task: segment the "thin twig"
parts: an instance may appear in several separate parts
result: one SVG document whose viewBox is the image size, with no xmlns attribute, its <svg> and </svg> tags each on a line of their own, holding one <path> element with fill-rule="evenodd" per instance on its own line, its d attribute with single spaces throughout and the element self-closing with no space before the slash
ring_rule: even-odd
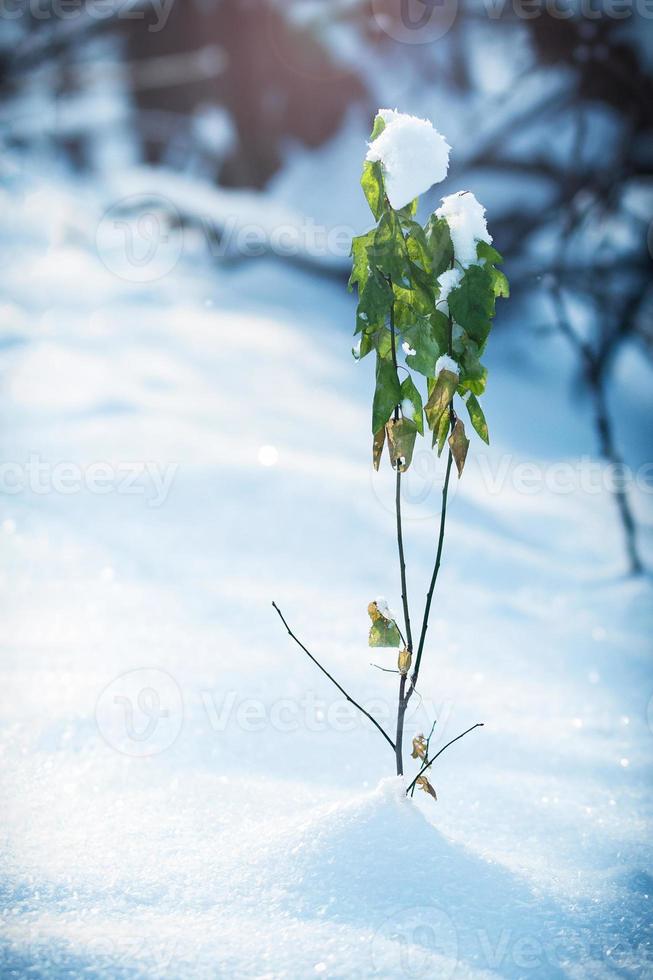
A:
<svg viewBox="0 0 653 980">
<path fill-rule="evenodd" d="M 400 571 L 402 605 L 407 639 L 403 641 L 408 652 L 412 655 L 412 638 L 407 589 L 406 569 L 403 542 L 401 506 L 401 469 L 397 460 L 395 504 L 397 540 Z M 406 690 L 407 675 L 402 672 L 399 686 L 396 733 L 395 743 L 396 747 L 396 765 L 397 775 L 403 775 L 403 737 L 404 721 L 407 703 Z M 392 358 L 395 371 L 397 371 L 396 340 L 394 317 L 394 299 L 390 309 L 391 347 Z M 394 413 L 395 422 L 399 417 L 399 407 L 395 404 Z"/>
<path fill-rule="evenodd" d="M 417 683 L 419 672 L 428 626 L 432 599 L 440 567 L 443 547 L 446 519 L 448 491 L 453 459 L 451 448 L 449 447 L 444 485 L 443 486 L 439 533 L 435 563 L 427 595 L 416 659 L 411 679 L 411 685 L 406 699 L 409 700 Z M 449 314 L 448 323 L 447 352 L 450 357 L 453 352 L 453 319 Z M 455 412 L 451 403 L 449 409 L 449 429 L 453 431 L 455 420 Z"/>
<path fill-rule="evenodd" d="M 446 749 L 457 741 L 461 739 L 470 732 L 479 727 L 483 727 L 485 723 L 477 723 L 457 736 L 444 745 L 433 757 L 432 759 L 425 764 L 407 788 L 406 795 L 410 792 L 410 790 L 414 787 L 418 780 L 423 774 L 436 760 Z"/>
<path fill-rule="evenodd" d="M 427 595 L 423 621 L 417 652 L 414 670 L 411 679 L 411 692 L 416 686 L 425 642 L 432 599 L 441 563 L 446 520 L 448 490 L 449 486 L 453 457 L 451 450 L 449 450 L 444 484 L 443 488 L 439 536 L 435 563 Z"/>
<path fill-rule="evenodd" d="M 370 662 L 370 666 L 371 666 L 382 671 L 395 674 L 399 674 L 400 672 L 399 670 L 395 669 L 386 668 L 378 664 Z"/>
<path fill-rule="evenodd" d="M 347 692 L 319 662 L 310 652 L 291 630 L 288 624 L 276 603 L 273 600 L 272 605 L 283 623 L 289 635 L 306 654 L 327 678 L 333 683 L 349 702 L 355 706 L 363 715 L 367 717 L 383 736 L 395 752 L 395 745 L 376 719 L 348 694 Z"/>
</svg>

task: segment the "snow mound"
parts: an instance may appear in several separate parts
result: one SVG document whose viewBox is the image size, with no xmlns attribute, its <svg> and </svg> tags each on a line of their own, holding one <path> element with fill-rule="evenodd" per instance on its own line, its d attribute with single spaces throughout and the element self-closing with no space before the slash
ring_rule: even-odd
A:
<svg viewBox="0 0 653 980">
<path fill-rule="evenodd" d="M 477 241 L 492 242 L 492 236 L 488 233 L 485 215 L 485 209 L 476 198 L 472 192 L 462 191 L 443 197 L 441 206 L 436 210 L 436 216 L 447 220 L 454 248 L 455 257 L 465 268 L 477 262 Z"/>
<path fill-rule="evenodd" d="M 374 790 L 344 802 L 319 806 L 306 815 L 287 822 L 277 834 L 267 834 L 249 854 L 249 867 L 242 886 L 251 899 L 254 884 L 259 898 L 266 896 L 270 911 L 284 921 L 321 922 L 359 937 L 360 954 L 369 957 L 368 971 L 383 976 L 403 975 L 400 961 L 410 963 L 417 976 L 482 977 L 493 965 L 487 948 L 493 948 L 507 931 L 539 936 L 543 942 L 552 946 L 564 920 L 569 924 L 555 903 L 541 895 L 535 896 L 525 881 L 446 838 L 424 814 L 437 818 L 437 810 L 429 799 L 427 809 L 405 795 L 406 781 L 399 777 L 383 779 Z M 581 957 L 578 939 L 571 928 L 564 955 L 572 960 Z M 503 962 L 500 974 L 507 977 L 520 977 L 519 964 Z"/>
<path fill-rule="evenodd" d="M 391 206 L 396 209 L 402 208 L 431 187 L 445 178 L 448 168 L 450 147 L 442 135 L 435 129 L 430 121 L 384 108 L 380 113 L 386 124 L 385 129 L 369 146 L 367 161 L 381 161 L 384 174 L 385 188 Z"/>
</svg>

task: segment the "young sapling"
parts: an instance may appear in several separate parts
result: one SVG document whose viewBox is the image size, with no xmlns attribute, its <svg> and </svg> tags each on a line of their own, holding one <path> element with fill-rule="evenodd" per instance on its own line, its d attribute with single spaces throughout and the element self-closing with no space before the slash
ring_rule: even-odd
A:
<svg viewBox="0 0 653 980">
<path fill-rule="evenodd" d="M 369 647 L 397 649 L 396 668 L 380 667 L 399 675 L 395 740 L 333 679 L 292 633 L 276 604 L 275 608 L 292 638 L 354 705 L 373 722 L 393 750 L 397 776 L 404 773 L 403 747 L 405 714 L 419 678 L 434 593 L 442 558 L 451 472 L 455 464 L 458 479 L 462 475 L 470 444 L 459 411 L 463 404 L 472 427 L 484 442 L 489 443 L 488 427 L 479 399 L 486 387 L 487 369 L 480 363 L 489 338 L 497 298 L 509 296 L 508 280 L 497 267 L 502 261 L 488 233 L 484 209 L 471 192 L 463 191 L 444 197 L 440 206 L 423 224 L 416 218 L 419 195 L 446 177 L 450 147 L 429 121 L 383 109 L 376 116 L 360 183 L 377 224 L 352 242 L 352 271 L 348 288 L 358 290 L 355 333 L 359 338 L 353 354 L 359 360 L 375 353 L 375 386 L 372 404 L 372 463 L 378 471 L 387 444 L 389 462 L 395 473 L 395 519 L 401 593 L 402 625 L 381 596 L 369 603 Z M 411 465 L 417 437 L 428 437 L 439 458 L 447 447 L 435 560 L 415 643 L 411 621 L 402 522 L 401 479 Z M 478 726 L 479 722 L 430 755 L 431 735 L 414 737 L 412 757 L 420 762 L 420 769 L 406 789 L 411 796 L 417 786 L 436 799 L 435 791 L 425 773 L 444 750 Z"/>
</svg>

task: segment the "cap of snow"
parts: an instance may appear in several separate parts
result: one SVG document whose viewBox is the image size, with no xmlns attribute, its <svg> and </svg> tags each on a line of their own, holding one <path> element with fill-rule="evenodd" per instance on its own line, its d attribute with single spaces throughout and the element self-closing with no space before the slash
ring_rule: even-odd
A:
<svg viewBox="0 0 653 980">
<path fill-rule="evenodd" d="M 444 313 L 448 315 L 448 307 L 447 300 L 449 293 L 459 285 L 463 275 L 462 270 L 456 267 L 445 271 L 438 277 L 437 282 L 440 288 L 440 292 L 438 300 L 438 304 L 442 309 Z"/>
<path fill-rule="evenodd" d="M 436 211 L 436 217 L 445 218 L 449 226 L 453 245 L 455 257 L 466 269 L 469 265 L 477 263 L 477 241 L 493 242 L 488 232 L 485 217 L 485 208 L 478 202 L 473 193 L 465 191 L 443 197 L 441 206 Z"/>
<path fill-rule="evenodd" d="M 385 129 L 369 145 L 366 159 L 373 162 L 380 161 L 383 170 L 386 193 L 391 206 L 396 209 L 402 208 L 431 187 L 445 178 L 448 168 L 450 147 L 442 135 L 435 129 L 430 121 L 389 109 L 381 109 L 380 114 L 386 124 Z"/>
<path fill-rule="evenodd" d="M 389 608 L 387 600 L 383 597 L 378 597 L 374 600 L 379 611 L 384 618 L 388 620 L 396 621 L 396 617 L 394 613 Z"/>
<path fill-rule="evenodd" d="M 446 370 L 458 375 L 459 373 L 459 368 L 457 364 L 450 356 L 445 354 L 439 357 L 436 363 L 435 372 L 435 377 L 437 378 L 442 370 Z"/>
</svg>

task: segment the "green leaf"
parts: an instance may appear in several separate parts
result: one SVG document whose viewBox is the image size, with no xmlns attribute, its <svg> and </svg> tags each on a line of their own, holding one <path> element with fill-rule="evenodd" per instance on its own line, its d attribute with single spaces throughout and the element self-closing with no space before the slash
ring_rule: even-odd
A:
<svg viewBox="0 0 653 980">
<path fill-rule="evenodd" d="M 370 330 L 383 325 L 393 303 L 393 293 L 390 286 L 379 272 L 372 270 L 363 288 L 360 292 L 357 313 L 356 333 Z"/>
<path fill-rule="evenodd" d="M 403 472 L 409 468 L 412 458 L 417 432 L 416 424 L 407 418 L 389 419 L 386 425 L 391 464 L 393 468 Z"/>
<path fill-rule="evenodd" d="M 416 353 L 406 357 L 406 363 L 408 367 L 427 377 L 433 376 L 437 359 L 447 348 L 448 320 L 441 311 L 433 311 L 429 316 L 418 318 L 416 323 L 411 326 L 402 328 L 402 334 Z"/>
<path fill-rule="evenodd" d="M 495 268 L 495 265 L 503 262 L 503 259 L 499 252 L 487 243 L 482 241 L 477 243 L 477 257 L 485 262 L 484 267 L 490 276 L 495 297 L 509 298 L 510 293 L 508 280 L 503 272 Z"/>
<path fill-rule="evenodd" d="M 455 393 L 458 382 L 458 376 L 453 371 L 441 370 L 432 389 L 424 409 L 429 427 L 433 432 L 439 430 L 440 423 L 443 415 L 448 409 Z"/>
<path fill-rule="evenodd" d="M 400 386 L 396 370 L 392 361 L 381 357 L 377 355 L 376 384 L 373 403 L 372 424 L 372 431 L 374 435 L 380 428 L 386 424 L 394 409 L 400 401 Z"/>
<path fill-rule="evenodd" d="M 436 278 L 453 265 L 454 253 L 449 226 L 445 218 L 437 218 L 433 213 L 426 224 L 425 233 L 426 240 L 431 260 L 432 274 Z"/>
<path fill-rule="evenodd" d="M 352 260 L 352 270 L 347 287 L 351 291 L 356 283 L 359 285 L 359 290 L 363 288 L 369 275 L 369 267 L 367 251 L 368 247 L 373 243 L 375 230 L 373 230 L 363 235 L 354 237 L 352 240 L 351 252 Z"/>
<path fill-rule="evenodd" d="M 390 647 L 397 648 L 401 646 L 401 638 L 397 627 L 394 621 L 387 620 L 380 616 L 372 624 L 369 632 L 368 645 L 371 647 Z"/>
<path fill-rule="evenodd" d="M 361 179 L 361 185 L 365 194 L 367 201 L 374 216 L 378 220 L 385 209 L 385 194 L 382 170 L 381 165 L 379 161 L 365 161 Z"/>
<path fill-rule="evenodd" d="M 386 126 L 385 120 L 379 111 L 377 113 L 374 120 L 373 127 L 370 138 L 370 142 L 374 141 L 384 130 Z"/>
<path fill-rule="evenodd" d="M 494 314 L 495 304 L 495 295 L 491 276 L 484 267 L 473 265 L 466 270 L 459 286 L 450 293 L 448 299 L 449 311 L 453 318 L 467 333 L 475 341 L 480 345 L 485 344 L 491 328 L 491 319 Z"/>
<path fill-rule="evenodd" d="M 397 211 L 397 214 L 403 219 L 404 217 L 409 218 L 413 218 L 417 212 L 418 202 L 418 198 L 415 198 L 410 202 L 402 208 Z"/>
<path fill-rule="evenodd" d="M 386 276 L 390 277 L 393 282 L 408 290 L 412 289 L 412 283 L 409 277 L 409 264 L 407 251 L 400 225 L 393 211 L 384 211 L 374 237 L 374 244 L 368 251 L 369 261 Z"/>
<path fill-rule="evenodd" d="M 419 268 L 430 275 L 432 267 L 430 251 L 425 232 L 421 225 L 416 221 L 403 219 L 401 223 L 405 236 L 406 246 L 408 254 L 412 262 L 417 264 Z"/>
<path fill-rule="evenodd" d="M 504 263 L 503 257 L 492 245 L 484 241 L 477 241 L 477 257 L 480 259 L 484 259 L 487 263 L 495 265 Z"/>
<path fill-rule="evenodd" d="M 480 362 L 478 345 L 467 338 L 462 355 L 458 360 L 461 368 L 460 381 L 461 394 L 469 390 L 476 395 L 482 395 L 486 389 L 487 370 Z"/>
<path fill-rule="evenodd" d="M 489 445 L 489 435 L 487 423 L 482 409 L 477 399 L 474 394 L 470 392 L 465 400 L 465 402 L 473 428 L 485 443 Z"/>
<path fill-rule="evenodd" d="M 384 326 L 375 332 L 374 337 L 374 345 L 380 357 L 386 359 L 391 358 L 392 346 L 392 338 L 391 331 L 386 327 Z"/>
<path fill-rule="evenodd" d="M 423 435 L 423 406 L 421 394 L 415 385 L 410 375 L 408 375 L 401 384 L 400 390 L 401 404 L 402 412 L 406 418 L 410 418 L 415 424 L 419 433 Z M 410 409 L 408 410 L 407 402 L 410 402 Z"/>
</svg>

